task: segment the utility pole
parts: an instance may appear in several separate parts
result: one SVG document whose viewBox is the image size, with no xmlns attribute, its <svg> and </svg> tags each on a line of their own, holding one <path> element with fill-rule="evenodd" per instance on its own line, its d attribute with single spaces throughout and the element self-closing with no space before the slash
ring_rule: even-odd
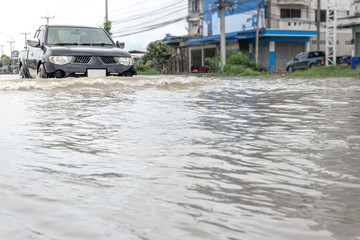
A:
<svg viewBox="0 0 360 240">
<path fill-rule="evenodd" d="M 225 1 L 227 0 L 220 0 L 220 6 L 219 4 L 220 12 L 220 29 L 221 33 L 220 40 L 220 49 L 221 55 L 220 53 L 221 59 L 221 71 L 223 71 L 226 63 L 226 47 L 225 28 Z"/>
<path fill-rule="evenodd" d="M 25 49 L 27 45 L 27 35 L 32 34 L 30 32 L 28 33 L 24 32 L 26 33 L 20 33 L 21 35 L 25 35 Z"/>
<path fill-rule="evenodd" d="M 225 10 L 226 6 L 230 6 L 229 7 L 233 6 L 234 3 L 233 2 L 229 2 L 226 0 L 217 0 L 219 1 L 215 2 L 220 11 L 220 48 L 221 66 L 221 70 L 223 70 L 226 63 L 226 46 L 225 19 Z"/>
<path fill-rule="evenodd" d="M 321 9 L 321 0 L 317 0 L 317 51 L 320 51 L 320 31 L 321 13 L 320 15 Z"/>
<path fill-rule="evenodd" d="M 1 57 L 4 53 L 3 52 L 3 47 L 6 45 L 0 45 L 1 49 Z"/>
<path fill-rule="evenodd" d="M 9 44 L 10 42 L 10 51 L 11 49 L 10 58 L 11 58 L 13 50 L 13 45 L 15 42 L 13 39 L 12 41 L 8 41 Z"/>
<path fill-rule="evenodd" d="M 260 19 L 259 17 L 261 5 L 261 0 L 258 0 L 257 15 L 256 20 L 257 18 L 256 23 L 256 37 L 255 54 L 255 61 L 258 66 L 259 60 L 258 62 L 259 54 L 259 19 Z"/>
<path fill-rule="evenodd" d="M 47 25 L 49 25 L 49 19 L 51 19 L 55 17 L 53 16 L 51 17 L 48 15 L 44 17 L 40 17 L 43 19 L 47 19 Z"/>
<path fill-rule="evenodd" d="M 105 0 L 105 22 L 109 21 L 108 20 L 108 0 Z"/>
</svg>

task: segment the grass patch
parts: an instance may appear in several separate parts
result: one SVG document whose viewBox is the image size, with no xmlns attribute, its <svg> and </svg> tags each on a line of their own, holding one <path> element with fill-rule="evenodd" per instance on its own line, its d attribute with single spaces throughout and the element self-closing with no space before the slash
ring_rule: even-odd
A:
<svg viewBox="0 0 360 240">
<path fill-rule="evenodd" d="M 158 75 L 159 74 L 157 70 L 147 70 L 145 71 L 137 71 L 137 74 L 140 75 Z"/>
<path fill-rule="evenodd" d="M 350 66 L 340 66 L 332 67 L 321 66 L 311 69 L 301 70 L 297 70 L 292 73 L 291 73 L 287 76 L 296 77 L 315 77 L 313 78 L 322 77 L 349 77 L 360 78 L 360 67 L 356 67 L 358 68 L 354 70 L 352 70 Z"/>
</svg>

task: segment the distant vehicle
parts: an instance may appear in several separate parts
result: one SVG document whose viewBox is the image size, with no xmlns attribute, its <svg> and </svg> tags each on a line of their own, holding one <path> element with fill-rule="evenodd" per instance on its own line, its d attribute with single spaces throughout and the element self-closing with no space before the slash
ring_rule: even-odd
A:
<svg viewBox="0 0 360 240">
<path fill-rule="evenodd" d="M 135 62 L 137 62 L 141 60 L 141 57 L 139 55 L 131 54 L 131 55 Z"/>
<path fill-rule="evenodd" d="M 63 25 L 46 25 L 39 27 L 35 34 L 34 38 L 27 40 L 28 46 L 26 50 L 21 52 L 19 64 L 20 74 L 21 78 L 47 78 L 80 77 L 123 76 L 132 76 L 137 74 L 135 62 L 129 53 L 121 48 L 124 48 L 124 43 L 114 42 L 104 29 L 97 27 L 67 26 Z"/>
<path fill-rule="evenodd" d="M 337 64 L 345 64 L 350 65 L 351 63 L 351 56 L 349 55 L 343 55 L 345 56 L 340 56 L 336 58 Z"/>
<path fill-rule="evenodd" d="M 286 68 L 287 72 L 293 72 L 294 70 L 301 69 L 313 68 L 314 66 L 323 65 L 324 65 L 325 61 L 325 53 L 320 51 L 314 51 L 312 52 L 304 52 L 300 53 L 292 60 L 288 62 Z"/>
</svg>

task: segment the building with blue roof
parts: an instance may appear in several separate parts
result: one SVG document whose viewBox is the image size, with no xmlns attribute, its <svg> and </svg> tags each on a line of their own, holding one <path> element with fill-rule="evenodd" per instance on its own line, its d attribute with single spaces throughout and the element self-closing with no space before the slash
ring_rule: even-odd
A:
<svg viewBox="0 0 360 240">
<path fill-rule="evenodd" d="M 317 44 L 316 38 L 317 34 L 316 27 L 316 13 L 317 1 L 303 0 L 279 0 L 275 1 L 265 0 L 261 0 L 261 5 L 259 17 L 259 65 L 264 69 L 268 71 L 285 71 L 286 63 L 301 52 L 308 51 L 315 51 Z M 187 18 L 189 25 L 189 36 L 170 39 L 165 39 L 174 49 L 174 56 L 182 52 L 182 56 L 189 59 L 182 62 L 188 65 L 182 67 L 189 72 L 200 69 L 204 69 L 206 58 L 215 56 L 216 52 L 220 47 L 220 13 L 217 6 L 217 0 L 189 0 L 189 14 Z M 252 59 L 255 52 L 257 7 L 258 0 L 233 0 L 233 5 L 226 8 L 225 15 L 225 20 L 226 46 L 227 50 L 241 51 L 247 54 Z M 351 31 L 345 29 L 340 31 L 338 35 L 338 51 L 337 55 L 349 55 L 351 51 Z M 325 51 L 325 23 L 326 19 L 323 16 L 326 4 L 326 0 L 321 0 L 321 20 L 320 51 Z M 347 16 L 350 4 L 350 0 L 345 0 L 339 5 L 338 16 Z"/>
</svg>

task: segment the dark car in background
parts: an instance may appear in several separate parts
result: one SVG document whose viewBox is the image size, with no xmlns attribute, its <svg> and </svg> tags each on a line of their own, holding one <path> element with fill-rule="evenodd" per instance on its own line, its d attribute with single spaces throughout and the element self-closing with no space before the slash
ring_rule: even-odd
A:
<svg viewBox="0 0 360 240">
<path fill-rule="evenodd" d="M 123 50 L 124 44 L 119 42 L 115 43 L 104 29 L 97 27 L 69 26 L 61 25 L 46 25 L 40 27 L 36 32 L 34 38 L 27 40 L 28 48 L 20 53 L 20 76 L 23 78 L 33 78 L 37 77 L 44 78 L 50 78 L 54 77 L 58 78 L 69 77 L 91 77 L 114 76 L 132 76 L 137 74 L 135 61 L 127 51 Z"/>
<path fill-rule="evenodd" d="M 324 65 L 325 61 L 325 53 L 321 51 L 312 51 L 310 52 L 304 52 L 300 53 L 294 58 L 290 61 L 287 64 L 286 68 L 287 72 L 293 72 L 294 70 L 301 69 L 305 69 L 320 65 Z"/>
</svg>

